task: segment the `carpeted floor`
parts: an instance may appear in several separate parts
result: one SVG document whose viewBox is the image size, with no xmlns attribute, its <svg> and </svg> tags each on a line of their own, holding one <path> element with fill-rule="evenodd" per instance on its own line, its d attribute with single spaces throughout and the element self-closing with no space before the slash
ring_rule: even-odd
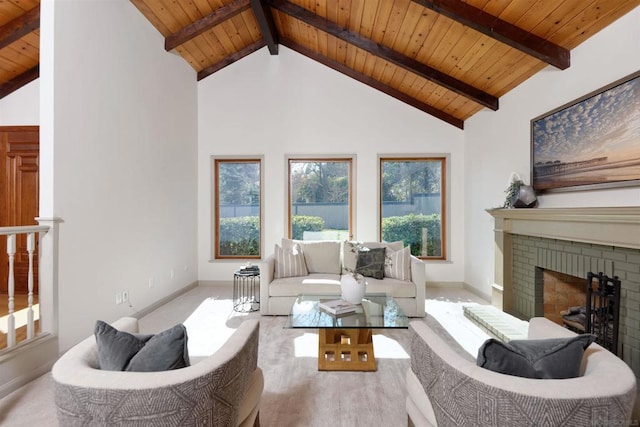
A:
<svg viewBox="0 0 640 427">
<path fill-rule="evenodd" d="M 285 316 L 261 316 L 257 313 L 243 314 L 233 312 L 230 297 L 230 288 L 201 286 L 183 295 L 141 319 L 140 326 L 142 331 L 153 333 L 161 331 L 181 322 L 185 322 L 189 335 L 189 350 L 192 357 L 210 353 L 223 344 L 226 339 L 241 322 L 248 318 L 260 318 L 260 344 L 258 365 L 264 370 L 265 386 L 261 402 L 260 422 L 262 426 L 406 426 L 405 397 L 405 374 L 410 365 L 408 353 L 409 335 L 407 330 L 374 331 L 374 348 L 378 365 L 378 372 L 317 372 L 317 331 L 284 329 Z M 461 289 L 430 289 L 427 298 L 427 317 L 423 321 L 444 328 L 469 354 L 473 354 L 487 336 L 462 315 L 462 304 L 487 303 Z M 56 426 L 51 377 L 45 374 L 0 401 L 0 426 Z"/>
</svg>

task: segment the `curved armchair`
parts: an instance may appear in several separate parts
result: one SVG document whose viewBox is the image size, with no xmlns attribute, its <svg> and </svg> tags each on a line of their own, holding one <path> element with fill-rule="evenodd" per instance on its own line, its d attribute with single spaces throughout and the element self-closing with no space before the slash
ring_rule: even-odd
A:
<svg viewBox="0 0 640 427">
<path fill-rule="evenodd" d="M 105 371 L 98 369 L 97 346 L 93 335 L 67 351 L 53 366 L 52 375 L 55 386 L 55 401 L 60 426 L 109 426 L 114 425 L 161 426 L 248 426 L 259 424 L 259 405 L 264 383 L 261 369 L 257 367 L 259 324 L 258 320 L 246 320 L 216 353 L 189 367 L 169 371 L 155 372 L 127 372 Z M 112 324 L 117 329 L 134 333 L 138 331 L 138 320 L 133 318 L 123 318 Z"/>
<path fill-rule="evenodd" d="M 636 380 L 633 371 L 621 360 L 597 344 L 593 344 L 586 350 L 582 360 L 583 375 L 577 378 L 563 379 L 532 379 L 501 374 L 482 368 L 450 347 L 437 333 L 424 322 L 411 322 L 411 367 L 408 371 L 406 381 L 408 392 L 406 406 L 410 425 L 421 426 L 451 425 L 462 426 L 488 425 L 495 426 L 532 426 L 536 425 L 573 426 L 606 425 L 628 425 L 636 396 Z M 574 334 L 544 318 L 534 318 L 529 322 L 529 339 L 556 338 Z"/>
</svg>

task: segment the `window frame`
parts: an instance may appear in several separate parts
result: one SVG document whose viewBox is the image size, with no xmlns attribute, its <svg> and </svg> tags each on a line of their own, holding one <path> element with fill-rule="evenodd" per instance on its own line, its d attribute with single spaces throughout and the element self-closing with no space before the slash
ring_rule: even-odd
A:
<svg viewBox="0 0 640 427">
<path fill-rule="evenodd" d="M 240 156 L 212 156 L 212 175 L 213 185 L 212 189 L 213 219 L 212 239 L 213 247 L 213 260 L 261 260 L 264 252 L 264 188 L 264 160 L 263 156 Z M 220 212 L 219 187 L 220 183 L 219 176 L 219 165 L 225 163 L 254 163 L 258 164 L 259 170 L 259 214 L 259 250 L 257 255 L 220 255 L 219 231 L 220 223 Z"/>
<path fill-rule="evenodd" d="M 296 155 L 294 156 L 286 156 L 286 162 L 287 166 L 286 171 L 287 190 L 286 207 L 287 216 L 285 220 L 285 226 L 287 230 L 287 235 L 290 240 L 292 237 L 292 182 L 291 177 L 292 163 L 301 162 L 348 162 L 349 184 L 348 211 L 348 237 L 350 241 L 355 234 L 355 202 L 356 184 L 355 179 L 356 165 L 356 155 L 325 155 L 321 156 L 305 155 Z"/>
<path fill-rule="evenodd" d="M 450 155 L 446 154 L 430 154 L 400 155 L 387 154 L 378 156 L 378 236 L 380 241 L 382 240 L 383 200 L 382 201 L 383 175 L 383 162 L 401 162 L 440 161 L 441 167 L 440 183 L 441 187 L 440 207 L 441 211 L 441 256 L 417 256 L 417 258 L 426 261 L 445 261 L 449 259 L 448 249 L 449 229 L 449 217 L 447 207 L 449 203 L 449 190 L 448 186 L 449 178 L 449 170 L 448 166 L 450 159 Z"/>
</svg>

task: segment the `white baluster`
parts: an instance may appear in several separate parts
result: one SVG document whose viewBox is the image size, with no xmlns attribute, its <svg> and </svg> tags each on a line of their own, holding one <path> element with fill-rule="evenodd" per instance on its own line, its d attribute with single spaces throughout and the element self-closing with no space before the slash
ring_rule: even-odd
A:
<svg viewBox="0 0 640 427">
<path fill-rule="evenodd" d="M 33 268 L 33 259 L 35 247 L 35 233 L 32 232 L 27 234 L 27 247 L 29 263 L 28 276 L 28 299 L 27 322 L 27 338 L 34 338 L 34 322 L 33 299 L 34 277 Z"/>
<path fill-rule="evenodd" d="M 8 324 L 7 347 L 11 347 L 15 346 L 15 325 L 14 308 L 15 310 L 14 301 L 15 286 L 14 277 L 14 259 L 16 247 L 16 234 L 11 234 L 7 236 L 7 252 L 9 260 L 8 285 Z"/>
</svg>

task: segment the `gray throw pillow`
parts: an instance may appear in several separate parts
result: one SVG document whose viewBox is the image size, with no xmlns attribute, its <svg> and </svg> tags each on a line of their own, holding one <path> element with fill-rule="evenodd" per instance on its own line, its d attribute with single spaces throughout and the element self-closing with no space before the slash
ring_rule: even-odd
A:
<svg viewBox="0 0 640 427">
<path fill-rule="evenodd" d="M 561 379 L 579 377 L 582 358 L 584 351 L 596 338 L 593 334 L 583 334 L 568 338 L 563 338 L 528 340 L 513 340 L 508 343 L 503 343 L 494 339 L 487 340 L 478 350 L 477 365 L 484 368 L 500 373 L 527 378 L 548 379 Z"/>
<path fill-rule="evenodd" d="M 189 366 L 189 360 L 187 346 L 187 334 L 184 325 L 180 324 L 157 335 L 151 335 L 133 334 L 118 330 L 105 322 L 98 320 L 95 326 L 94 334 L 96 339 L 100 369 L 114 371 L 158 371 L 169 370 Z"/>
<path fill-rule="evenodd" d="M 386 253 L 386 248 L 382 247 L 380 248 L 366 249 L 362 249 L 358 251 L 356 267 L 356 272 L 366 277 L 370 277 L 383 280 L 384 276 L 385 259 Z"/>
</svg>

